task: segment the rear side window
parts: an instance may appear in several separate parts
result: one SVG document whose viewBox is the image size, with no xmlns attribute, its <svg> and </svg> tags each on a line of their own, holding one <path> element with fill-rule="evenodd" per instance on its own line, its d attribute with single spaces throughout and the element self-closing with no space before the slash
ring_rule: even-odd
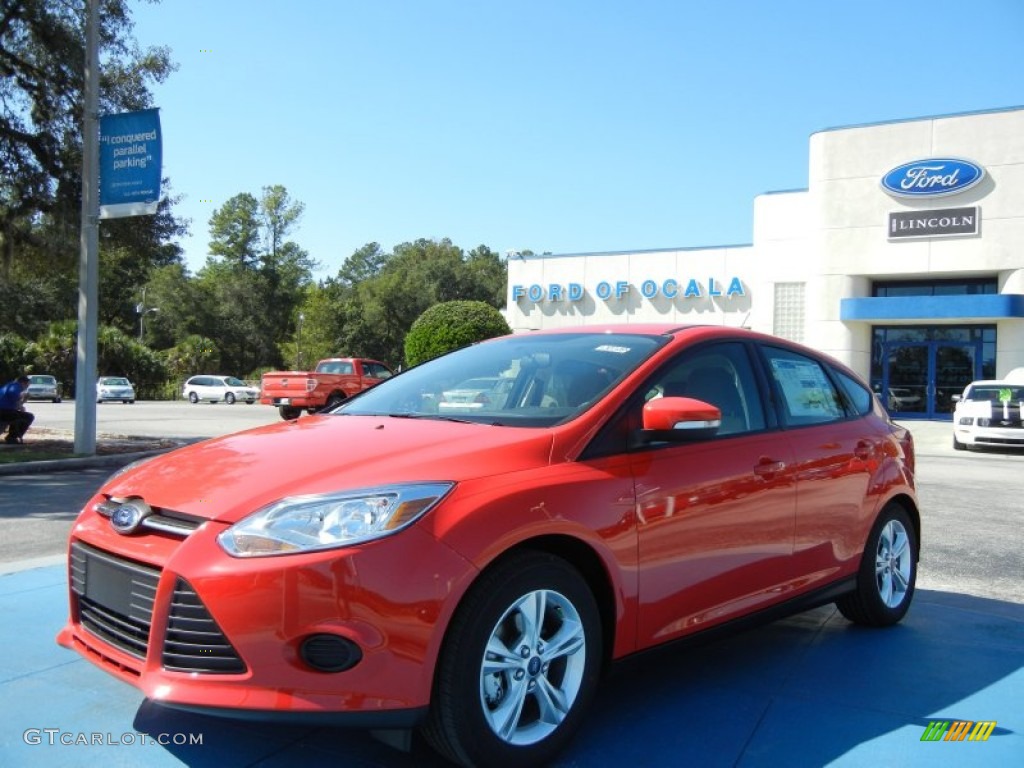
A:
<svg viewBox="0 0 1024 768">
<path fill-rule="evenodd" d="M 822 364 L 814 359 L 787 349 L 765 346 L 764 350 L 768 364 L 768 369 L 781 396 L 784 420 L 787 426 L 796 426 L 826 423 L 841 420 L 845 415 L 840 397 Z"/>
<path fill-rule="evenodd" d="M 872 392 L 860 382 L 840 371 L 835 369 L 834 373 L 847 400 L 852 411 L 859 416 L 866 415 L 872 411 L 874 398 Z"/>
</svg>

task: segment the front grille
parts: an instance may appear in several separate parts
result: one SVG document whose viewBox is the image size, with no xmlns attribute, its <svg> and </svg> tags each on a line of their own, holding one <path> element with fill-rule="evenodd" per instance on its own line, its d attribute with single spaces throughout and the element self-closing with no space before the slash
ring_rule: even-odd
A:
<svg viewBox="0 0 1024 768">
<path fill-rule="evenodd" d="M 72 542 L 69 562 L 71 590 L 78 596 L 79 620 L 85 629 L 108 643 L 141 660 L 145 659 L 152 620 L 154 600 L 160 573 L 159 569 L 114 556 L 79 542 Z"/>
<path fill-rule="evenodd" d="M 179 577 L 176 583 L 172 599 L 163 653 L 162 664 L 166 669 L 179 671 L 217 673 L 242 673 L 246 671 L 245 665 L 192 587 L 183 579 Z"/>
<path fill-rule="evenodd" d="M 139 525 L 140 528 L 146 528 L 171 534 L 179 538 L 186 538 L 194 532 L 204 523 L 205 519 L 170 510 L 156 508 L 143 518 Z M 124 500 L 108 498 L 107 500 L 96 505 L 95 509 L 97 513 L 109 519 Z"/>
</svg>

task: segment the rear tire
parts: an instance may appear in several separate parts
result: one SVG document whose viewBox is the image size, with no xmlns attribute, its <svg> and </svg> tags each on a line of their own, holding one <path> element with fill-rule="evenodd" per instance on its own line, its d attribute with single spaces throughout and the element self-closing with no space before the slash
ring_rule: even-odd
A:
<svg viewBox="0 0 1024 768">
<path fill-rule="evenodd" d="M 569 742 L 584 718 L 599 679 L 602 655 L 601 623 L 597 603 L 582 576 L 566 561 L 544 552 L 520 552 L 509 557 L 481 576 L 461 603 L 446 634 L 435 677 L 435 688 L 424 736 L 435 749 L 449 759 L 463 765 L 496 768 L 546 764 Z"/>
<path fill-rule="evenodd" d="M 193 391 L 189 393 L 188 397 L 190 404 L 197 404 L 199 400 L 197 393 Z"/>
<path fill-rule="evenodd" d="M 225 396 L 225 402 L 229 405 L 234 405 L 236 401 L 235 394 L 228 392 Z"/>
<path fill-rule="evenodd" d="M 856 590 L 836 601 L 837 608 L 849 620 L 858 624 L 877 627 L 892 625 L 900 621 L 908 610 L 914 594 L 916 581 L 918 549 L 915 530 L 906 511 L 897 504 L 891 503 L 883 509 L 869 534 L 858 573 Z"/>
<path fill-rule="evenodd" d="M 279 406 L 279 413 L 282 419 L 287 420 L 293 420 L 298 418 L 301 413 L 301 409 L 291 406 Z"/>
</svg>

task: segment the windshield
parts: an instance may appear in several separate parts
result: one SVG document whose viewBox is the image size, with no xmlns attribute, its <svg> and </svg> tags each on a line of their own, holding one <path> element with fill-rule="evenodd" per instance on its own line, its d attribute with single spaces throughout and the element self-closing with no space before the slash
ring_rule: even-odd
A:
<svg viewBox="0 0 1024 768">
<path fill-rule="evenodd" d="M 465 348 L 411 369 L 367 391 L 334 411 L 346 415 L 380 415 L 448 419 L 514 426 L 542 427 L 560 423 L 586 410 L 666 341 L 664 337 L 624 334 L 582 333 L 578 334 L 529 334 L 505 337 Z"/>
<path fill-rule="evenodd" d="M 30 383 L 38 385 L 51 385 L 56 383 L 55 378 L 51 376 L 39 375 L 30 376 Z"/>
<path fill-rule="evenodd" d="M 972 401 L 988 401 L 993 403 L 1010 402 L 1019 402 L 1024 399 L 1024 386 L 1016 386 L 983 385 L 979 386 L 973 386 L 968 389 L 965 399 Z"/>
</svg>

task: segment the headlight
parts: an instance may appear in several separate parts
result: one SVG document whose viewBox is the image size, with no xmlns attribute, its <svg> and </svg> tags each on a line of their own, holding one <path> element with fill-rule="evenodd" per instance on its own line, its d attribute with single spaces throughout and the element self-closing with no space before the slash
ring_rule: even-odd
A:
<svg viewBox="0 0 1024 768">
<path fill-rule="evenodd" d="M 364 542 L 392 534 L 411 524 L 439 502 L 454 487 L 454 483 L 441 482 L 392 486 L 341 493 L 291 497 L 271 504 L 232 526 L 218 536 L 219 545 L 229 554 L 238 557 L 249 557 L 286 554 L 335 548 Z"/>
</svg>

